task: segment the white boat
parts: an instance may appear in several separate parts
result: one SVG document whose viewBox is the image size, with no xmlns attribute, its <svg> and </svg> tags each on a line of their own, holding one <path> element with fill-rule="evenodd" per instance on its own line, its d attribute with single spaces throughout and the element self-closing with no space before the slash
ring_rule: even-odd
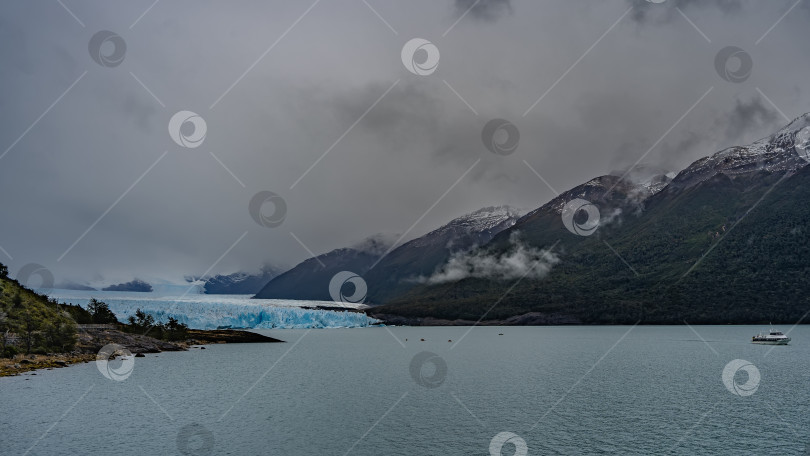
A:
<svg viewBox="0 0 810 456">
<path fill-rule="evenodd" d="M 776 330 L 772 327 L 768 332 L 764 334 L 761 332 L 755 336 L 752 337 L 752 343 L 756 344 L 775 345 L 786 345 L 792 340 L 780 331 Z"/>
</svg>

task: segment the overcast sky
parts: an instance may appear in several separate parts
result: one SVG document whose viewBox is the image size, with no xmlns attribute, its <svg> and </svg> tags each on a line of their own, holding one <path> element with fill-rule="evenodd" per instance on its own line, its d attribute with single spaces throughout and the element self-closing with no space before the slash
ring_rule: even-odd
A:
<svg viewBox="0 0 810 456">
<path fill-rule="evenodd" d="M 374 233 L 407 233 L 406 240 L 483 206 L 506 204 L 533 210 L 556 195 L 525 163 L 529 164 L 559 192 L 598 176 L 641 162 L 675 170 L 727 146 L 748 143 L 768 134 L 810 108 L 807 89 L 810 1 L 667 1 L 657 4 L 641 0 L 480 0 L 440 0 L 325 0 L 213 2 L 196 0 L 88 1 L 12 1 L 0 2 L 0 192 L 0 259 L 14 273 L 27 263 L 44 264 L 59 281 L 119 281 L 134 278 L 179 280 L 185 275 L 257 269 L 264 262 L 290 266 L 316 253 L 350 245 Z M 491 154 L 482 142 L 482 128 L 495 117 L 511 121 L 521 134 L 517 151 L 508 155 Z M 413 37 L 428 40 L 440 51 L 438 65 L 431 74 L 415 75 L 403 64 L 401 50 Z M 192 111 L 206 121 L 206 137 L 192 149 L 176 143 L 169 132 L 169 121 L 178 111 Z M 286 201 L 286 216 L 278 227 L 260 226 L 249 214 L 250 199 L 260 191 L 274 192 Z M 737 82 L 722 79 L 714 58 L 726 46 L 738 46 L 751 57 L 752 69 Z M 93 36 L 106 29 L 121 38 L 108 39 L 92 59 Z M 108 56 L 126 44 L 122 62 Z M 741 61 L 732 59 L 727 68 L 734 75 Z M 418 65 L 426 55 L 423 49 L 415 57 Z M 180 133 L 194 136 L 188 123 Z"/>
</svg>

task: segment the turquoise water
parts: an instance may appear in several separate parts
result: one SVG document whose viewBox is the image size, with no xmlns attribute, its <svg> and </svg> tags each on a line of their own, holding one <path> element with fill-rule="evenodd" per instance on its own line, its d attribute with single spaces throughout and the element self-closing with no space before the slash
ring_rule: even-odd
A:
<svg viewBox="0 0 810 456">
<path fill-rule="evenodd" d="M 130 377 L 121 382 L 106 379 L 93 363 L 0 380 L 0 452 L 9 454 L 58 455 L 88 454 L 143 455 L 160 454 L 277 455 L 488 455 L 493 438 L 503 431 L 518 435 L 501 449 L 507 456 L 524 441 L 528 455 L 633 454 L 803 454 L 810 439 L 810 327 L 799 327 L 791 332 L 792 345 L 781 347 L 753 345 L 747 341 L 762 328 L 738 326 L 693 327 L 700 337 L 686 326 L 640 327 L 529 327 L 375 328 L 262 331 L 289 343 L 216 345 L 181 353 L 163 353 L 135 359 Z M 759 372 L 759 381 L 740 370 L 727 390 L 722 377 L 725 365 L 736 358 L 749 361 Z"/>
</svg>

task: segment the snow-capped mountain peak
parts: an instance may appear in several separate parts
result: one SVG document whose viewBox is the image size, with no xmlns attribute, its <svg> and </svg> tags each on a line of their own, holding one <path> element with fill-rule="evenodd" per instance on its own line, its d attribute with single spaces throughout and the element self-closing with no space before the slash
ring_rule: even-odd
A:
<svg viewBox="0 0 810 456">
<path fill-rule="evenodd" d="M 366 238 L 352 245 L 350 248 L 362 252 L 378 256 L 384 254 L 396 241 L 400 235 L 391 233 L 379 233 L 374 235 L 366 237 Z"/>
<path fill-rule="evenodd" d="M 457 218 L 425 235 L 410 242 L 416 247 L 436 243 L 446 243 L 449 238 L 461 235 L 479 234 L 493 236 L 504 229 L 513 226 L 520 217 L 520 213 L 517 209 L 504 205 L 485 207 Z"/>
<path fill-rule="evenodd" d="M 794 172 L 810 163 L 810 112 L 795 119 L 786 126 L 775 133 L 746 146 L 736 146 L 727 148 L 707 157 L 697 160 L 677 175 L 672 183 L 680 187 L 688 187 L 708 179 L 718 174 L 723 174 L 731 177 L 763 171 L 771 173 L 778 172 Z"/>
<path fill-rule="evenodd" d="M 458 217 L 444 226 L 468 227 L 472 231 L 482 231 L 494 228 L 506 221 L 517 219 L 520 215 L 519 211 L 509 206 L 493 206 L 485 207 L 468 214 Z"/>
</svg>

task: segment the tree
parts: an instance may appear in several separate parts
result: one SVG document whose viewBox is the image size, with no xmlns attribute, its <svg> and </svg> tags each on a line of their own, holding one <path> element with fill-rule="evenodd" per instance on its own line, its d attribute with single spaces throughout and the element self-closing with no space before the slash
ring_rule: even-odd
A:
<svg viewBox="0 0 810 456">
<path fill-rule="evenodd" d="M 181 323 L 176 319 L 172 317 L 169 317 L 168 321 L 163 327 L 167 333 L 166 335 L 169 340 L 182 340 L 186 339 L 187 335 L 188 325 Z"/>
<path fill-rule="evenodd" d="M 0 264 L 0 278 L 7 278 L 8 274 L 8 269 L 6 265 L 2 264 Z"/>
<path fill-rule="evenodd" d="M 48 346 L 61 352 L 69 351 L 75 344 L 77 340 L 75 323 L 68 317 L 62 315 L 54 321 L 48 322 L 44 327 L 44 331 Z"/>
<path fill-rule="evenodd" d="M 7 341 L 8 329 L 8 316 L 6 312 L 0 311 L 0 353 L 6 352 L 5 351 Z"/>
<path fill-rule="evenodd" d="M 155 325 L 155 321 L 153 316 L 146 313 L 139 308 L 135 311 L 134 319 L 131 315 L 128 320 L 132 325 L 142 328 L 147 328 Z"/>
<path fill-rule="evenodd" d="M 26 347 L 26 354 L 30 354 L 31 352 L 32 345 L 35 332 L 39 330 L 43 322 L 29 311 L 27 309 L 23 316 L 23 326 L 22 328 L 25 333 Z"/>
<path fill-rule="evenodd" d="M 117 318 L 106 303 L 99 301 L 92 297 L 87 306 L 87 310 L 91 313 L 93 323 L 98 324 L 116 323 L 118 322 Z"/>
</svg>

